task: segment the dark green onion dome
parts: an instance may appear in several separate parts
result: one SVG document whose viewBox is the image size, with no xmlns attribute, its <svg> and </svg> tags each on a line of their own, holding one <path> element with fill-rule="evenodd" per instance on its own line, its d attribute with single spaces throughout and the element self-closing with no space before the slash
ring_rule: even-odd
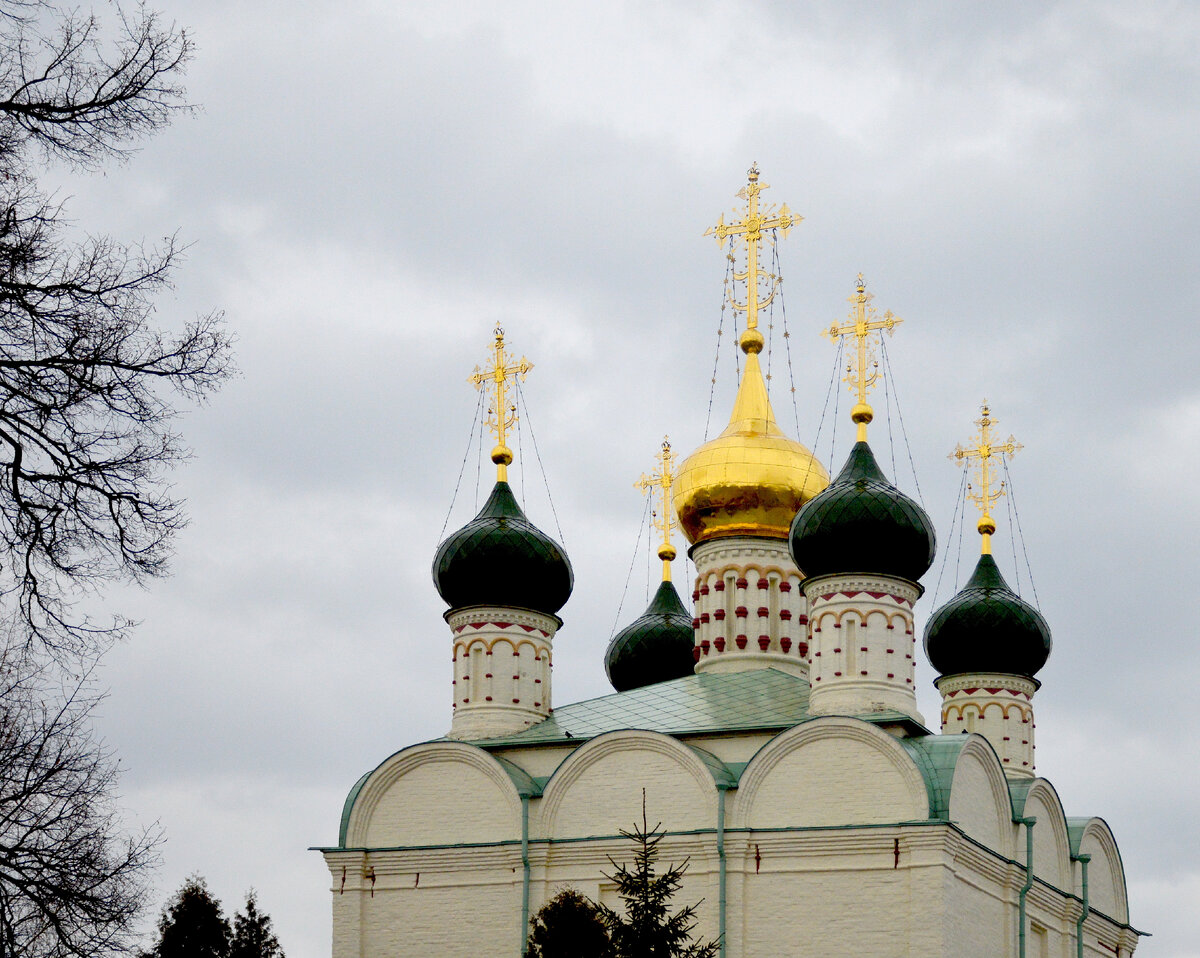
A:
<svg viewBox="0 0 1200 958">
<path fill-rule="evenodd" d="M 433 579 L 438 592 L 452 609 L 481 605 L 509 608 L 523 608 L 554 615 L 567 601 L 573 589 L 573 572 L 568 559 L 560 546 L 531 523 L 522 512 L 507 482 L 498 480 L 489 498 L 477 516 L 440 545 L 433 561 Z"/>
<path fill-rule="evenodd" d="M 1010 590 L 990 554 L 982 554 L 971 578 L 962 589 L 929 619 L 924 632 L 924 649 L 933 667 L 942 675 L 993 672 L 1033 677 L 1046 663 L 1052 647 L 1051 631 L 1040 613 Z"/>
<path fill-rule="evenodd" d="M 812 577 L 835 573 L 880 574 L 917 582 L 933 562 L 936 539 L 931 521 L 919 505 L 895 488 L 882 473 L 866 441 L 856 443 L 838 477 L 822 492 L 802 506 L 791 525 L 790 544 L 791 556 L 805 576 Z"/>
<path fill-rule="evenodd" d="M 618 693 L 689 675 L 694 671 L 693 647 L 694 635 L 692 621 L 672 583 L 663 581 L 645 612 L 631 624 L 616 634 L 608 646 L 605 657 L 606 672 L 611 683 Z"/>
</svg>

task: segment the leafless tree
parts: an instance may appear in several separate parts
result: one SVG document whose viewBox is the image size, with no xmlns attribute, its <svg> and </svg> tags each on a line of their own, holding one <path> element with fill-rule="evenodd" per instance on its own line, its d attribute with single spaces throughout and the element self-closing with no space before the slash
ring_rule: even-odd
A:
<svg viewBox="0 0 1200 958">
<path fill-rule="evenodd" d="M 230 373 L 229 339 L 218 314 L 202 316 L 172 334 L 154 326 L 153 295 L 168 283 L 181 251 L 173 237 L 154 249 L 123 244 L 105 236 L 78 236 L 64 224 L 63 207 L 42 188 L 38 168 L 55 162 L 83 170 L 127 157 L 138 141 L 187 108 L 179 81 L 192 49 L 188 36 L 139 5 L 126 11 L 114 3 L 111 22 L 105 24 L 38 0 L 0 0 L 0 603 L 18 616 L 26 643 L 60 657 L 92 654 L 129 625 L 121 618 L 97 622 L 78 612 L 80 595 L 110 580 L 141 580 L 163 574 L 173 535 L 184 519 L 166 481 L 167 470 L 187 454 L 171 424 L 180 400 L 201 401 Z"/>
<path fill-rule="evenodd" d="M 87 677 L 63 685 L 61 669 L 39 667 L 29 654 L 10 648 L 0 655 L 0 954 L 7 958 L 96 958 L 132 950 L 135 921 L 144 900 L 143 882 L 154 856 L 158 837 L 150 832 L 126 834 L 114 805 L 116 762 L 92 733 L 91 714 L 97 700 L 89 690 Z"/>
<path fill-rule="evenodd" d="M 113 579 L 140 581 L 164 573 L 173 535 L 184 518 L 165 480 L 169 469 L 187 455 L 172 425 L 180 402 L 203 400 L 230 372 L 229 340 L 217 315 L 207 315 L 165 333 L 154 323 L 153 298 L 169 281 L 181 251 L 173 238 L 154 249 L 75 231 L 46 181 L 53 169 L 92 170 L 127 158 L 140 141 L 187 108 L 180 83 L 192 46 L 186 34 L 142 7 L 109 0 L 105 22 L 44 0 L 0 0 L 0 958 L 99 958 L 131 951 L 157 835 L 124 830 L 115 801 L 116 761 L 91 730 L 96 697 L 88 675 L 99 655 L 128 624 L 121 619 L 96 622 L 79 611 L 78 599 Z"/>
</svg>

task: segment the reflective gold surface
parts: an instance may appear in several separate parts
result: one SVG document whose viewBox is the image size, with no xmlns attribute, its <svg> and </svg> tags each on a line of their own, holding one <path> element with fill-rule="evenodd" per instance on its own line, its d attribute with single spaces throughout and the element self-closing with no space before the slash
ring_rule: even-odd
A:
<svg viewBox="0 0 1200 958">
<path fill-rule="evenodd" d="M 772 206 L 761 210 L 759 194 L 770 186 L 759 181 L 760 172 L 755 162 L 748 172 L 748 183 L 736 195 L 747 202 L 744 211 L 734 211 L 743 218 L 727 225 L 722 214 L 717 225 L 707 230 L 704 235 L 713 235 L 723 247 L 729 237 L 740 237 L 745 244 L 746 272 L 733 272 L 734 281 L 745 283 L 746 301 L 739 303 L 731 291 L 730 303 L 735 310 L 746 313 L 746 331 L 754 331 L 758 323 L 758 313 L 772 302 L 780 282 L 779 276 L 761 269 L 758 264 L 765 230 L 772 233 L 767 242 L 774 243 L 776 230 L 782 236 L 786 236 L 791 227 L 801 221 L 803 217 L 793 214 L 785 203 L 776 211 Z M 766 296 L 762 295 L 760 283 L 767 286 Z M 749 352 L 744 336 L 741 346 Z M 761 335 L 758 342 L 761 349 Z"/>
<path fill-rule="evenodd" d="M 982 537 L 981 550 L 983 554 L 991 554 L 991 536 L 995 531 L 995 524 L 990 514 L 990 506 L 1005 494 L 1005 484 L 1002 480 L 997 488 L 993 488 L 996 465 L 992 460 L 1013 455 L 1024 447 L 1011 435 L 1002 442 L 996 442 L 990 430 L 998 421 L 991 417 L 989 405 L 986 398 L 981 405 L 981 418 L 974 422 L 979 431 L 966 447 L 959 443 L 949 457 L 962 465 L 974 464 L 978 471 L 980 488 L 977 493 L 969 483 L 967 497 L 975 502 L 981 513 L 977 528 Z"/>
<path fill-rule="evenodd" d="M 848 300 L 853 306 L 847 323 L 840 325 L 835 322 L 821 333 L 834 342 L 843 337 L 855 337 L 855 351 L 848 354 L 844 380 L 857 397 L 857 402 L 853 408 L 851 418 L 857 425 L 856 442 L 867 442 L 867 425 L 873 420 L 873 409 L 866 401 L 867 392 L 876 384 L 879 373 L 879 364 L 875 354 L 874 340 L 870 338 L 872 333 L 885 331 L 891 336 L 896 326 L 904 321 L 888 311 L 879 319 L 876 309 L 870 304 L 874 296 L 866 291 L 863 275 L 858 273 L 855 293 Z"/>
<path fill-rule="evenodd" d="M 674 478 L 675 459 L 668 437 L 664 436 L 657 459 L 658 463 L 657 471 L 648 475 L 644 473 L 634 485 L 645 493 L 657 489 L 661 496 L 661 510 L 657 509 L 653 510 L 653 526 L 662 532 L 663 539 L 658 551 L 658 556 L 663 562 L 663 581 L 667 582 L 671 581 L 671 561 L 677 556 L 672 541 L 672 531 L 674 526 L 673 513 L 671 506 L 671 491 Z"/>
<path fill-rule="evenodd" d="M 513 460 L 511 449 L 506 444 L 506 432 L 517 423 L 517 405 L 507 397 L 509 381 L 523 380 L 534 365 L 524 357 L 517 361 L 505 350 L 504 330 L 497 324 L 494 331 L 491 366 L 484 370 L 477 365 L 468 380 L 479 390 L 483 390 L 485 384 L 490 384 L 493 390 L 488 410 L 487 425 L 497 437 L 497 444 L 492 454 L 492 460 L 497 466 L 497 480 L 507 482 L 507 467 Z"/>
<path fill-rule="evenodd" d="M 805 446 L 787 437 L 777 425 L 769 401 L 757 353 L 747 353 L 744 373 L 730 421 L 721 435 L 697 449 L 681 464 L 672 492 L 681 528 L 690 543 L 721 537 L 740 535 L 787 538 L 792 520 L 800 507 L 829 485 L 828 472 Z"/>
</svg>

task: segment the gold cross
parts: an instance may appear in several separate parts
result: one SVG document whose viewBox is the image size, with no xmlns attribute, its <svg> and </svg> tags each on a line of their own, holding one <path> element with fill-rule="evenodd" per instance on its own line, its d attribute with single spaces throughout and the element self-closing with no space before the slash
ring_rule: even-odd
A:
<svg viewBox="0 0 1200 958">
<path fill-rule="evenodd" d="M 949 457 L 966 466 L 971 460 L 978 460 L 980 492 L 974 494 L 968 484 L 968 498 L 977 504 L 982 514 L 977 526 L 982 538 L 982 554 L 991 554 L 991 536 L 995 531 L 995 524 L 990 514 L 991 505 L 1005 494 L 1005 485 L 1002 480 L 997 488 L 992 489 L 993 479 L 994 459 L 1013 455 L 1024 447 L 1011 435 L 1002 442 L 997 443 L 991 433 L 991 429 L 997 422 L 990 414 L 990 408 L 985 398 L 981 406 L 981 418 L 974 423 L 980 428 L 978 434 L 970 440 L 968 446 L 958 445 Z"/>
<path fill-rule="evenodd" d="M 645 493 L 652 493 L 656 486 L 661 496 L 661 511 L 655 510 L 653 514 L 653 526 L 662 532 L 663 540 L 658 551 L 659 558 L 663 560 L 663 581 L 667 582 L 671 581 L 671 562 L 677 554 L 672 542 L 672 532 L 674 524 L 671 496 L 671 486 L 675 477 L 674 470 L 675 460 L 668 437 L 664 437 L 658 457 L 658 470 L 648 475 L 644 473 L 634 485 Z"/>
<path fill-rule="evenodd" d="M 904 321 L 887 311 L 880 319 L 871 303 L 874 296 L 866 291 L 864 277 L 859 272 L 855 294 L 847 299 L 852 305 L 849 321 L 840 326 L 835 322 L 821 333 L 835 343 L 839 338 L 853 336 L 856 340 L 856 350 L 848 358 L 844 380 L 858 396 L 851 418 L 857 425 L 857 442 L 866 442 L 868 425 L 873 419 L 873 409 L 866 401 L 867 391 L 874 386 L 879 374 L 873 333 L 885 331 L 892 336 L 895 327 Z"/>
<path fill-rule="evenodd" d="M 517 422 L 517 406 L 507 399 L 508 380 L 524 379 L 533 366 L 524 356 L 515 362 L 505 349 L 503 330 L 498 324 L 494 331 L 491 366 L 483 371 L 477 364 L 473 373 L 468 379 L 478 390 L 482 390 L 485 382 L 491 383 L 494 388 L 493 400 L 489 408 L 487 424 L 497 437 L 497 444 L 490 457 L 497 466 L 497 481 L 507 482 L 507 467 L 513 460 L 512 450 L 506 445 L 506 431 Z"/>
<path fill-rule="evenodd" d="M 766 272 L 758 267 L 759 250 L 765 230 L 780 230 L 785 237 L 792 226 L 804 218 L 791 213 L 786 203 L 777 208 L 769 207 L 763 212 L 759 207 L 759 193 L 770 186 L 759 182 L 759 171 L 755 163 L 748 172 L 748 184 L 735 195 L 747 203 L 742 220 L 725 225 L 723 213 L 716 226 L 708 228 L 704 235 L 715 235 L 721 245 L 730 236 L 745 236 L 747 269 L 744 273 L 734 273 L 734 280 L 746 282 L 746 301 L 739 304 L 733 291 L 729 291 L 729 300 L 734 309 L 746 313 L 747 330 L 742 337 L 741 345 L 744 351 L 760 351 L 763 337 L 757 332 L 758 312 L 772 302 L 779 283 L 779 277 Z M 770 281 L 770 290 L 765 298 L 760 298 L 759 281 L 764 278 Z"/>
</svg>

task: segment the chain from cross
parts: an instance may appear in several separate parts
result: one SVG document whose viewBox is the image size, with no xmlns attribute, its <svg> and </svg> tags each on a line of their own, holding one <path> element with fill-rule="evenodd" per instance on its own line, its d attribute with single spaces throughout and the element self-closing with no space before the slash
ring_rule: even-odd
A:
<svg viewBox="0 0 1200 958">
<path fill-rule="evenodd" d="M 991 551 L 990 537 L 995 531 L 995 523 L 990 513 L 991 505 L 1005 495 L 1005 484 L 1002 480 L 998 487 L 993 488 L 995 461 L 1005 456 L 1010 457 L 1024 447 L 1011 435 L 1005 440 L 998 442 L 993 438 L 991 429 L 999 421 L 991 417 L 989 404 L 985 398 L 981 405 L 981 416 L 975 423 L 979 430 L 966 446 L 959 443 L 948 457 L 967 467 L 973 462 L 978 470 L 980 491 L 975 493 L 969 483 L 967 497 L 978 505 L 981 515 L 977 527 L 982 537 L 982 552 L 989 555 Z"/>
<path fill-rule="evenodd" d="M 759 208 L 759 193 L 770 185 L 759 182 L 759 171 L 755 163 L 748 172 L 748 184 L 735 195 L 746 201 L 747 205 L 740 220 L 726 225 L 723 213 L 717 224 L 706 231 L 705 236 L 713 235 L 722 246 L 729 237 L 745 237 L 747 270 L 743 273 L 733 272 L 734 281 L 746 281 L 746 301 L 739 304 L 733 291 L 729 291 L 729 301 L 734 309 L 746 314 L 748 330 L 757 329 L 758 313 L 772 302 L 779 285 L 779 277 L 759 268 L 758 261 L 764 231 L 775 230 L 786 236 L 791 227 L 802 221 L 803 217 L 793 214 L 785 202 L 776 210 L 772 206 L 763 211 Z M 760 298 L 759 283 L 763 278 L 770 281 L 770 289 L 765 298 Z"/>
<path fill-rule="evenodd" d="M 644 493 L 653 495 L 656 490 L 660 495 L 661 508 L 653 510 L 653 526 L 662 533 L 663 539 L 658 551 L 659 558 L 663 560 L 663 581 L 671 581 L 671 569 L 670 564 L 677 554 L 672 542 L 672 532 L 675 524 L 673 514 L 671 495 L 671 486 L 675 478 L 675 459 L 668 437 L 664 437 L 657 460 L 659 465 L 655 472 L 643 475 L 634 483 L 634 487 L 639 489 Z"/>
<path fill-rule="evenodd" d="M 836 344 L 839 338 L 854 337 L 856 349 L 848 354 L 845 381 L 857 397 L 857 403 L 852 412 L 852 419 L 858 426 L 857 441 L 866 441 L 866 427 L 873 417 L 873 410 L 866 400 L 867 393 L 877 381 L 879 372 L 875 349 L 876 338 L 871 334 L 886 331 L 889 336 L 893 335 L 895 327 L 904 322 L 890 311 L 885 312 L 881 318 L 871 303 L 874 296 L 866 291 L 864 278 L 859 272 L 854 294 L 846 300 L 852 304 L 848 322 L 839 325 L 836 321 L 821 333 Z"/>
<path fill-rule="evenodd" d="M 507 482 L 507 467 L 513 460 L 512 452 L 506 443 L 506 432 L 516 424 L 518 417 L 516 404 L 508 400 L 508 382 L 524 381 L 528 372 L 535 367 L 523 356 L 517 361 L 505 350 L 504 331 L 498 324 L 494 331 L 491 364 L 486 370 L 477 365 L 468 380 L 480 391 L 486 383 L 494 387 L 488 412 L 487 425 L 497 437 L 497 444 L 490 457 L 497 466 L 497 480 Z"/>
</svg>

